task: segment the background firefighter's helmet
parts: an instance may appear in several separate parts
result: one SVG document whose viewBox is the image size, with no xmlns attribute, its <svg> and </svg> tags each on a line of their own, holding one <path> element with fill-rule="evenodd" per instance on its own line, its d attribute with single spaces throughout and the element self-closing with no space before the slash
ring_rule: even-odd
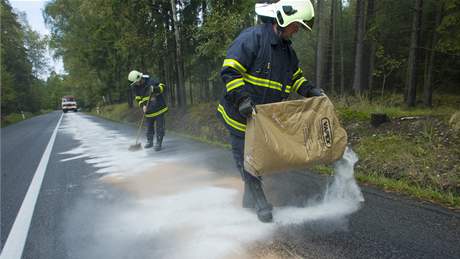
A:
<svg viewBox="0 0 460 259">
<path fill-rule="evenodd" d="M 128 78 L 128 80 L 134 83 L 140 81 L 142 78 L 143 74 L 141 72 L 134 70 L 133 70 L 129 73 Z"/>
<path fill-rule="evenodd" d="M 312 3 L 308 0 L 281 0 L 275 3 L 257 3 L 255 6 L 255 10 L 256 14 L 260 16 L 263 20 L 267 20 L 271 18 L 276 20 L 277 24 L 281 27 L 285 27 L 294 22 L 298 22 L 302 25 L 309 30 L 312 30 L 313 25 L 314 21 L 314 9 Z"/>
</svg>

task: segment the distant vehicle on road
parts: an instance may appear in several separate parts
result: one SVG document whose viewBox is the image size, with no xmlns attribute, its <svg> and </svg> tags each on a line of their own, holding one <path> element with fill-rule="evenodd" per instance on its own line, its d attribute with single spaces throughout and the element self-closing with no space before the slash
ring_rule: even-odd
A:
<svg viewBox="0 0 460 259">
<path fill-rule="evenodd" d="M 70 110 L 77 112 L 78 110 L 77 104 L 76 100 L 74 96 L 63 96 L 62 99 L 62 109 L 64 113 L 65 113 Z"/>
</svg>

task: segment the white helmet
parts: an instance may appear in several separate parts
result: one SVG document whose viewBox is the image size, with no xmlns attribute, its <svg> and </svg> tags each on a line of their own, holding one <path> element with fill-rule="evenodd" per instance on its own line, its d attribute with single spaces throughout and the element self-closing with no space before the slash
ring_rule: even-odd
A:
<svg viewBox="0 0 460 259">
<path fill-rule="evenodd" d="M 298 22 L 303 25 L 306 29 L 312 30 L 313 25 L 314 21 L 314 9 L 312 3 L 308 0 L 281 0 L 273 4 L 265 3 L 259 3 L 255 5 L 255 9 L 256 13 L 260 16 L 275 18 L 279 26 L 285 27 L 294 22 Z"/>
<path fill-rule="evenodd" d="M 128 80 L 134 83 L 135 83 L 141 80 L 143 75 L 142 73 L 136 70 L 132 70 L 129 74 L 128 76 Z"/>
</svg>

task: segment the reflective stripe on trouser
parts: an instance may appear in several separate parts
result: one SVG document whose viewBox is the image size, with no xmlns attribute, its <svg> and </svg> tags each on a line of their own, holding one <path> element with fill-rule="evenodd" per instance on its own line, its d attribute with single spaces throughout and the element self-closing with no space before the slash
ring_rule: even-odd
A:
<svg viewBox="0 0 460 259">
<path fill-rule="evenodd" d="M 145 125 L 147 129 L 146 134 L 146 135 L 148 142 L 152 142 L 156 131 L 158 137 L 163 137 L 165 133 L 165 123 L 164 114 L 162 114 L 155 117 L 146 117 L 145 120 Z"/>
<path fill-rule="evenodd" d="M 145 117 L 154 117 L 159 116 L 159 115 L 164 113 L 168 111 L 168 107 L 165 107 L 160 110 L 159 111 L 146 114 L 145 113 Z"/>
<path fill-rule="evenodd" d="M 245 141 L 244 137 L 240 137 L 233 134 L 230 134 L 230 139 L 232 147 L 232 152 L 238 169 L 240 173 L 243 180 L 244 181 L 259 180 L 254 176 L 252 175 L 244 169 L 244 145 Z"/>
</svg>

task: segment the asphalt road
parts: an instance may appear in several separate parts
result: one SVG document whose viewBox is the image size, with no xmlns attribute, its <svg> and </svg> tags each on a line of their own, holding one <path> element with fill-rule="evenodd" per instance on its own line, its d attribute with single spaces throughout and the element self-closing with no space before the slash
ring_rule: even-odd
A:
<svg viewBox="0 0 460 259">
<path fill-rule="evenodd" d="M 162 151 L 144 150 L 133 152 L 126 150 L 134 142 L 135 128 L 79 113 L 67 113 L 62 117 L 34 208 L 30 224 L 19 225 L 17 229 L 26 231 L 27 237 L 23 246 L 17 242 L 7 243 L 9 247 L 21 247 L 22 258 L 460 258 L 460 214 L 428 203 L 366 187 L 357 188 L 352 179 L 319 176 L 305 171 L 265 177 L 264 185 L 268 198 L 275 206 L 273 224 L 260 224 L 252 211 L 240 208 L 241 184 L 229 150 L 203 144 L 167 133 Z M 2 254 L 27 191 L 62 113 L 53 112 L 1 129 L 1 240 Z M 358 198 L 361 190 L 365 201 Z"/>
<path fill-rule="evenodd" d="M 2 248 L 4 243 L 27 190 L 48 142 L 61 114 L 59 112 L 35 117 L 18 123 L 1 129 L 1 226 L 1 240 Z"/>
</svg>

